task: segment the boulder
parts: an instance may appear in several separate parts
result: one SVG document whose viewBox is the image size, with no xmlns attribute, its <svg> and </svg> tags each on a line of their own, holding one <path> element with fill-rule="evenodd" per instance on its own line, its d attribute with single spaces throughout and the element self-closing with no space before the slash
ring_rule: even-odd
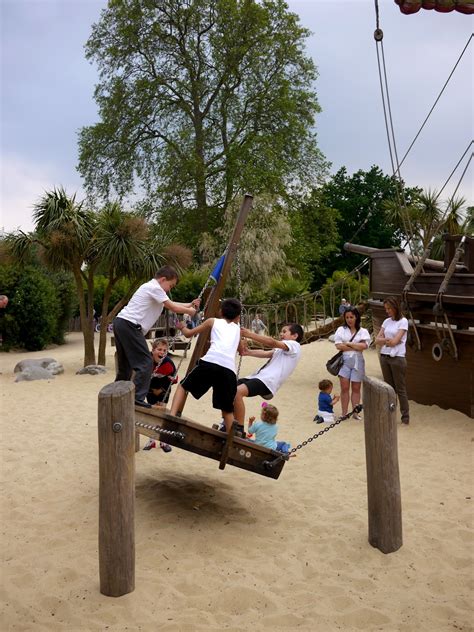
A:
<svg viewBox="0 0 474 632">
<path fill-rule="evenodd" d="M 106 367 L 102 365 L 89 365 L 77 371 L 76 370 L 76 374 L 91 374 L 89 375 L 105 374 L 107 371 Z"/>
<path fill-rule="evenodd" d="M 17 376 L 14 382 L 25 381 L 31 381 L 43 379 L 54 379 L 54 376 L 49 370 L 37 365 L 35 366 L 26 366 L 23 371 L 17 372 Z"/>
<path fill-rule="evenodd" d="M 39 359 L 28 359 L 18 362 L 14 368 L 14 373 L 18 373 L 23 371 L 27 368 L 40 368 L 47 369 L 51 375 L 59 374 L 64 372 L 64 369 L 62 365 L 58 363 L 55 359 L 51 358 L 43 358 Z M 38 379 L 43 379 L 41 378 L 35 378 Z"/>
</svg>

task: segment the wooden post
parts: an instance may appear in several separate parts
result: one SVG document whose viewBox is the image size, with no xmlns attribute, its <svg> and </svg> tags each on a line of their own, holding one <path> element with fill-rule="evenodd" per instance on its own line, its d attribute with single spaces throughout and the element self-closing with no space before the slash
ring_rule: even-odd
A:
<svg viewBox="0 0 474 632">
<path fill-rule="evenodd" d="M 391 386 L 377 379 L 365 377 L 363 393 L 368 499 L 369 543 L 384 553 L 394 552 L 402 546 L 402 530 L 401 497 L 398 458 L 396 412 L 396 394 Z"/>
<path fill-rule="evenodd" d="M 219 309 L 219 302 L 226 284 L 228 274 L 236 253 L 241 235 L 247 216 L 251 209 L 253 202 L 253 196 L 249 194 L 245 194 L 236 222 L 234 229 L 227 246 L 227 250 L 220 277 L 207 302 L 205 311 L 204 318 L 213 317 L 217 316 Z M 199 359 L 205 354 L 209 343 L 210 332 L 199 335 L 190 360 L 186 374 L 187 375 L 194 367 Z M 178 415 L 182 412 L 187 398 L 187 391 L 184 398 L 182 410 L 178 411 Z"/>
<path fill-rule="evenodd" d="M 100 591 L 104 595 L 117 597 L 133 591 L 135 586 L 135 545 L 134 532 L 135 466 L 134 460 L 135 442 L 134 387 L 132 382 L 118 381 L 103 387 L 99 394 L 98 405 L 99 471 L 99 557 Z"/>
</svg>

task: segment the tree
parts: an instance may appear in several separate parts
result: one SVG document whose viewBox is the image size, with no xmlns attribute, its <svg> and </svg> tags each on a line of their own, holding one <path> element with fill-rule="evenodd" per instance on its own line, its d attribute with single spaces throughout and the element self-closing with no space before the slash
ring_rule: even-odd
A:
<svg viewBox="0 0 474 632">
<path fill-rule="evenodd" d="M 385 207 L 391 220 L 399 223 L 400 230 L 404 232 L 404 237 L 414 254 L 421 255 L 430 245 L 430 257 L 437 259 L 444 259 L 444 243 L 442 237 L 442 233 L 457 234 L 469 234 L 469 222 L 468 218 L 469 210 L 465 208 L 466 200 L 461 197 L 453 197 L 445 202 L 440 201 L 438 191 L 428 189 L 427 191 L 419 190 L 412 196 L 410 205 L 402 207 L 398 200 L 386 201 Z"/>
<path fill-rule="evenodd" d="M 312 189 L 310 193 L 293 201 L 290 207 L 289 214 L 293 239 L 291 246 L 287 249 L 288 259 L 301 273 L 303 277 L 307 279 L 313 291 L 319 289 L 327 276 L 326 269 L 330 265 L 334 255 L 339 253 L 339 244 L 338 221 L 340 217 L 338 211 L 326 205 L 323 198 L 322 188 Z"/>
<path fill-rule="evenodd" d="M 125 3 L 112 0 L 93 29 L 86 46 L 86 56 L 98 65 L 101 81 L 94 91 L 101 119 L 98 124 L 81 129 L 79 140 L 80 156 L 79 168 L 89 192 L 107 198 L 113 191 L 121 197 L 130 193 L 137 184 L 149 195 L 149 209 L 160 214 L 164 225 L 177 225 L 183 242 L 195 246 L 202 231 L 212 231 L 221 224 L 222 212 L 238 194 L 246 190 L 282 194 L 289 188 L 317 181 L 325 171 L 326 163 L 317 147 L 314 129 L 315 116 L 320 110 L 313 87 L 317 74 L 314 64 L 304 53 L 304 43 L 309 34 L 282 0 L 165 0 L 155 1 L 131 0 Z"/>
<path fill-rule="evenodd" d="M 384 202 L 388 200 L 398 200 L 400 185 L 396 178 L 384 174 L 379 167 L 373 165 L 369 171 L 359 170 L 350 177 L 344 166 L 322 186 L 320 196 L 321 203 L 338 211 L 339 216 L 337 227 L 339 238 L 336 244 L 339 255 L 329 262 L 326 271 L 329 277 L 334 270 L 353 269 L 360 261 L 360 255 L 347 254 L 343 249 L 345 241 L 378 248 L 399 247 L 403 241 L 404 233 L 399 221 L 388 214 Z M 410 205 L 415 196 L 421 189 L 405 188 L 404 193 L 405 204 Z"/>
<path fill-rule="evenodd" d="M 108 204 L 97 213 L 85 208 L 83 203 L 76 203 L 75 196 L 69 197 L 62 187 L 44 194 L 34 207 L 35 232 L 30 234 L 20 233 L 8 236 L 10 247 L 16 258 L 20 260 L 24 259 L 32 248 L 38 247 L 45 262 L 51 269 L 71 271 L 74 277 L 84 340 L 84 366 L 96 363 L 94 339 L 94 276 L 96 272 L 104 274 L 107 278 L 102 301 L 101 319 L 104 325 L 100 331 L 98 362 L 105 365 L 106 324 L 112 320 L 142 280 L 153 276 L 163 262 L 161 254 L 165 237 L 153 235 L 145 219 L 136 213 L 126 212 L 116 203 Z M 110 298 L 115 285 L 123 278 L 130 279 L 129 292 L 109 310 Z"/>
</svg>

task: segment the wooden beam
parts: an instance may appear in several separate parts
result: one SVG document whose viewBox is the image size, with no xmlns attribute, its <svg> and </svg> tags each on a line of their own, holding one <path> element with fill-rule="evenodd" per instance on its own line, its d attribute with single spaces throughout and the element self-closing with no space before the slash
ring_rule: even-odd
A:
<svg viewBox="0 0 474 632">
<path fill-rule="evenodd" d="M 98 404 L 99 472 L 99 558 L 100 592 L 105 595 L 117 597 L 132 592 L 135 586 L 135 545 L 134 522 L 135 490 L 135 461 L 134 457 L 135 445 L 134 395 L 135 389 L 133 383 L 128 381 L 118 381 L 103 387 L 99 393 Z"/>
<path fill-rule="evenodd" d="M 369 543 L 384 553 L 394 552 L 402 546 L 402 527 L 401 498 L 398 457 L 396 413 L 396 396 L 392 387 L 380 380 L 366 376 L 364 380 L 363 394 L 368 498 Z"/>
</svg>

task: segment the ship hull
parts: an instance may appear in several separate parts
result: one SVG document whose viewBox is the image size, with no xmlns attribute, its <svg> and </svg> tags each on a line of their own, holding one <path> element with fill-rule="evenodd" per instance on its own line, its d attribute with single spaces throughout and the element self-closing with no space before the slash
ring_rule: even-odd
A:
<svg viewBox="0 0 474 632">
<path fill-rule="evenodd" d="M 414 325 L 410 324 L 409 339 L 407 346 L 407 369 L 406 378 L 408 398 L 419 403 L 430 405 L 435 404 L 445 409 L 456 409 L 474 419 L 474 331 L 470 329 L 451 330 L 456 348 L 457 358 L 454 357 L 453 348 L 447 329 L 438 322 L 425 322 L 415 324 L 421 348 L 419 350 Z M 372 311 L 375 336 L 387 316 L 381 301 L 368 300 Z M 417 316 L 415 312 L 414 317 L 416 322 Z"/>
</svg>

